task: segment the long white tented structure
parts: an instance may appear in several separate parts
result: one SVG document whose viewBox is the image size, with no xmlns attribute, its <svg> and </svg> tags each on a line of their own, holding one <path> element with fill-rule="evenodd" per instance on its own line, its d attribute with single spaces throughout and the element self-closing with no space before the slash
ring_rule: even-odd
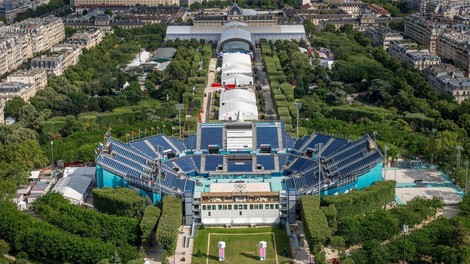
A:
<svg viewBox="0 0 470 264">
<path fill-rule="evenodd" d="M 258 111 L 256 103 L 256 96 L 253 90 L 249 89 L 248 90 L 240 89 L 231 89 L 227 90 L 223 90 L 220 97 L 219 118 L 220 121 L 237 121 L 258 120 Z"/>
<path fill-rule="evenodd" d="M 222 85 L 234 85 L 238 87 L 243 86 L 249 86 L 253 85 L 253 77 L 251 65 L 251 59 L 250 55 L 245 54 L 241 53 L 226 53 L 223 57 L 222 62 L 221 77 L 221 81 Z"/>
</svg>

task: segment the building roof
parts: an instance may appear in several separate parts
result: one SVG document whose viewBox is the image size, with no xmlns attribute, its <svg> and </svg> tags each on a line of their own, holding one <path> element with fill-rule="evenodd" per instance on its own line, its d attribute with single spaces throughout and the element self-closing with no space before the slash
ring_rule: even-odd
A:
<svg viewBox="0 0 470 264">
<path fill-rule="evenodd" d="M 271 190 L 270 183 L 266 182 L 262 182 L 264 183 L 214 183 L 210 184 L 210 191 L 211 193 L 218 192 L 216 193 L 225 192 L 231 192 L 229 193 L 236 192 L 271 192 Z"/>
<path fill-rule="evenodd" d="M 222 68 L 222 74 L 237 73 L 243 73 L 251 76 L 252 72 L 251 67 L 241 64 L 234 64 L 226 67 Z"/>
<path fill-rule="evenodd" d="M 31 173 L 29 179 L 39 179 L 40 171 L 38 170 L 34 171 L 31 171 Z"/>
<path fill-rule="evenodd" d="M 235 73 L 237 74 L 226 75 L 222 75 L 221 78 L 222 83 L 229 84 L 235 84 L 237 85 L 248 84 L 251 82 L 252 85 L 253 83 L 253 77 L 243 74 Z"/>
<path fill-rule="evenodd" d="M 92 178 L 85 176 L 77 175 L 61 178 L 51 191 L 55 192 L 59 192 L 66 198 L 72 200 L 78 201 L 82 201 L 85 194 L 88 189 L 92 183 Z"/>
<path fill-rule="evenodd" d="M 177 50 L 174 48 L 158 48 L 156 52 L 152 59 L 153 61 L 162 60 L 162 59 L 167 60 L 171 60 Z"/>
<path fill-rule="evenodd" d="M 233 121 L 256 120 L 258 117 L 258 113 L 257 106 L 253 104 L 237 101 L 229 101 L 219 106 L 219 120 L 227 120 L 229 119 Z"/>
<path fill-rule="evenodd" d="M 64 170 L 64 177 L 75 176 L 85 176 L 89 177 L 93 179 L 95 175 L 96 169 L 96 167 L 66 167 Z"/>
<path fill-rule="evenodd" d="M 256 104 L 256 97 L 253 91 L 242 89 L 230 89 L 221 92 L 220 99 L 221 104 L 224 103 L 234 101 Z"/>
<path fill-rule="evenodd" d="M 252 67 L 251 66 L 251 59 L 250 55 L 241 53 L 227 53 L 223 55 L 222 63 L 222 67 L 224 67 L 232 65 L 244 65 Z"/>
<path fill-rule="evenodd" d="M 178 34 L 220 34 L 226 29 L 226 25 L 222 26 L 203 26 L 205 27 L 199 26 L 169 26 L 168 25 L 166 35 Z M 253 34 L 274 33 L 302 33 L 306 34 L 303 25 L 275 25 L 273 26 L 248 26 L 243 28 L 249 31 Z"/>
</svg>

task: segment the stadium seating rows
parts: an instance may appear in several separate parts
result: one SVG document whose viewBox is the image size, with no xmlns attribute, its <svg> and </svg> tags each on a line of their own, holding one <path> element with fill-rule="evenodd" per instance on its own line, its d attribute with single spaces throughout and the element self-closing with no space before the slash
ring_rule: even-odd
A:
<svg viewBox="0 0 470 264">
<path fill-rule="evenodd" d="M 258 155 L 257 158 L 257 164 L 261 164 L 263 166 L 264 170 L 275 170 L 275 163 L 274 158 L 276 158 L 272 155 Z"/>
<path fill-rule="evenodd" d="M 248 161 L 243 161 L 245 162 L 228 162 L 227 166 L 228 170 L 228 172 L 250 172 L 254 169 L 253 168 L 252 162 Z"/>
</svg>

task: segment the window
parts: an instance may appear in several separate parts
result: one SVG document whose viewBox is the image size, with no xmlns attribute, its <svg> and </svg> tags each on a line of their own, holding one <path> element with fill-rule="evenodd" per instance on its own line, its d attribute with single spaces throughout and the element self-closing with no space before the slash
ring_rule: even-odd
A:
<svg viewBox="0 0 470 264">
<path fill-rule="evenodd" d="M 279 209 L 279 204 L 275 204 L 275 209 Z"/>
<path fill-rule="evenodd" d="M 212 205 L 212 210 L 216 210 L 216 205 Z"/>
<path fill-rule="evenodd" d="M 206 205 L 203 205 L 202 208 L 204 210 L 206 210 Z"/>
<path fill-rule="evenodd" d="M 243 205 L 243 209 L 246 210 L 248 209 L 248 207 L 245 203 L 245 205 Z"/>
<path fill-rule="evenodd" d="M 223 210 L 227 210 L 227 205 L 223 205 Z"/>
<path fill-rule="evenodd" d="M 228 205 L 228 210 L 232 210 L 232 205 Z"/>
<path fill-rule="evenodd" d="M 270 209 L 274 209 L 274 204 L 270 204 Z"/>
<path fill-rule="evenodd" d="M 265 204 L 265 209 L 269 209 L 269 204 Z"/>
<path fill-rule="evenodd" d="M 242 211 L 239 211 L 239 215 L 242 216 Z"/>
<path fill-rule="evenodd" d="M 234 205 L 234 209 L 237 210 L 238 210 L 238 205 L 236 205 L 238 204 Z"/>
<path fill-rule="evenodd" d="M 218 210 L 222 210 L 223 206 L 222 208 L 222 205 L 218 205 Z"/>
<path fill-rule="evenodd" d="M 209 210 L 208 212 L 208 216 L 211 216 L 211 212 Z"/>
<path fill-rule="evenodd" d="M 255 204 L 254 207 L 255 210 L 258 210 L 258 204 Z"/>
<path fill-rule="evenodd" d="M 254 207 L 253 204 L 250 204 L 250 210 L 253 210 Z"/>
</svg>

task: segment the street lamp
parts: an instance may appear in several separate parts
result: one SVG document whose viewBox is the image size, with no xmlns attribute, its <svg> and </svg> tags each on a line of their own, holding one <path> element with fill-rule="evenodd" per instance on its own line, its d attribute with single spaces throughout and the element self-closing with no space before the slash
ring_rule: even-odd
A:
<svg viewBox="0 0 470 264">
<path fill-rule="evenodd" d="M 408 225 L 404 224 L 403 223 L 402 229 L 404 241 L 403 239 L 403 264 L 405 263 L 405 250 L 406 234 L 408 233 L 409 229 L 408 230 Z"/>
<path fill-rule="evenodd" d="M 461 145 L 457 145 L 456 147 L 457 151 L 456 164 L 457 169 L 461 168 L 460 167 L 461 157 L 461 152 L 463 148 Z"/>
<path fill-rule="evenodd" d="M 321 176 L 322 172 L 321 165 L 321 155 L 323 143 L 320 143 L 316 144 L 318 151 L 318 162 L 317 160 L 319 172 L 318 185 L 318 194 L 320 199 L 321 197 Z"/>
<path fill-rule="evenodd" d="M 51 174 L 53 178 L 54 176 L 54 164 L 53 159 L 54 161 L 53 156 L 53 142 L 51 139 L 50 143 L 51 155 Z"/>
<path fill-rule="evenodd" d="M 294 102 L 294 105 L 297 110 L 297 114 L 296 129 L 296 139 L 299 139 L 299 111 L 302 105 L 302 103 L 298 101 Z"/>
<path fill-rule="evenodd" d="M 179 103 L 175 105 L 177 110 L 178 110 L 179 126 L 179 136 L 180 140 L 182 140 L 181 119 L 180 113 L 184 108 L 184 104 L 180 103 Z"/>
<path fill-rule="evenodd" d="M 431 165 L 433 165 L 433 157 L 434 153 L 435 143 L 434 137 L 436 132 L 437 132 L 437 129 L 434 128 L 430 131 L 432 131 L 432 144 L 433 144 L 431 156 Z"/>
<path fill-rule="evenodd" d="M 466 159 L 464 163 L 465 165 L 465 193 L 464 191 L 465 195 L 468 191 L 468 169 L 469 161 L 467 160 Z"/>
<path fill-rule="evenodd" d="M 384 169 L 384 178 L 387 179 L 387 174 L 386 176 L 387 170 L 385 168 L 387 167 L 388 163 L 388 156 L 387 156 L 389 148 L 386 144 L 384 147 L 384 166 L 385 164 Z"/>
</svg>

